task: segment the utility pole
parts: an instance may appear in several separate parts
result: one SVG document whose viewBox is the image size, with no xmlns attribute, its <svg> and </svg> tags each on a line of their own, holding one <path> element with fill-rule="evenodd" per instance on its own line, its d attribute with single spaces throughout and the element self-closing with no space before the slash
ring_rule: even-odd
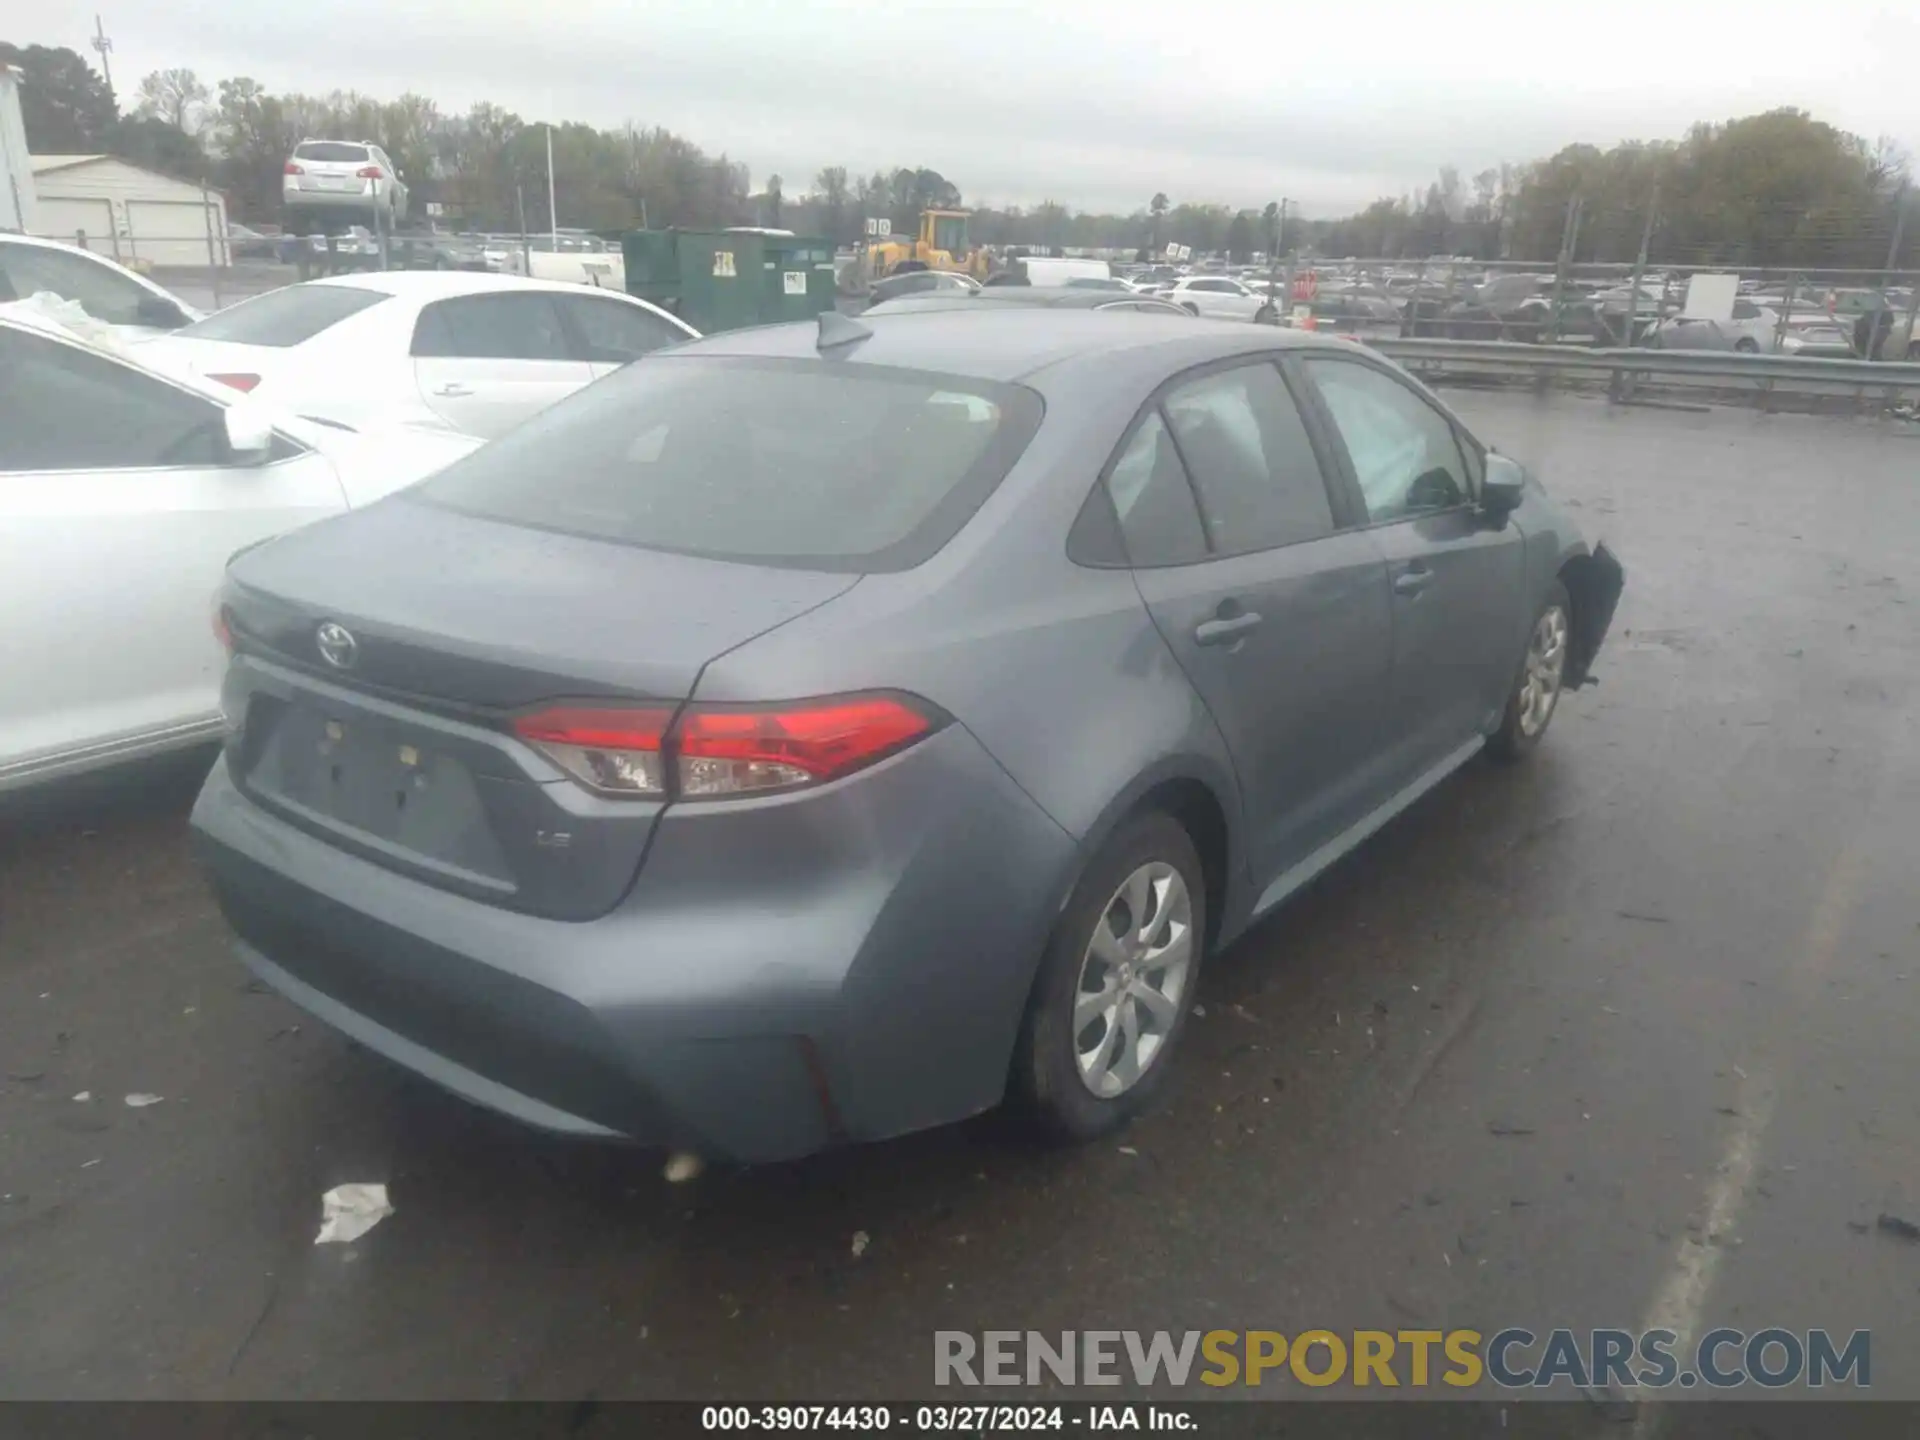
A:
<svg viewBox="0 0 1920 1440">
<path fill-rule="evenodd" d="M 1550 342 L 1557 341 L 1567 273 L 1575 247 L 1583 204 L 1583 197 L 1576 192 L 1568 201 L 1561 245 L 1557 263 L 1546 339 Z"/>
<path fill-rule="evenodd" d="M 1869 344 L 1865 358 L 1872 360 L 1881 346 L 1881 339 L 1892 330 L 1892 315 L 1886 304 L 1885 292 L 1893 282 L 1903 238 L 1909 197 L 1909 182 L 1904 178 L 1897 196 L 1895 217 L 1885 270 L 1882 276 L 1882 308 L 1874 312 L 1868 323 Z M 1910 305 L 1905 328 L 1906 332 L 1900 353 L 1886 358 L 1904 360 L 1915 347 L 1914 316 L 1920 309 L 1920 287 L 1916 287 L 1914 303 Z"/>
<path fill-rule="evenodd" d="M 113 98 L 113 85 L 109 58 L 114 44 L 106 34 L 101 16 L 96 13 L 96 32 L 89 45 L 101 56 L 104 81 L 110 97 Z"/>
<path fill-rule="evenodd" d="M 1635 342 L 1635 323 L 1640 300 L 1640 289 L 1649 256 L 1651 238 L 1657 219 L 1659 199 L 1659 184 L 1656 179 L 1651 191 L 1641 239 L 1631 279 L 1625 330 L 1624 344 L 1631 347 Z"/>
<path fill-rule="evenodd" d="M 550 121 L 546 126 L 546 153 L 551 237 L 553 252 L 559 252 L 553 153 L 552 143 L 553 127 Z"/>
</svg>

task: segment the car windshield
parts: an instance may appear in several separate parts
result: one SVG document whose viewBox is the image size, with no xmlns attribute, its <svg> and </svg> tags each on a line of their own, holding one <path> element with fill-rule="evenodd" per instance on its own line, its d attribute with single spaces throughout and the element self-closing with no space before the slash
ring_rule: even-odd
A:
<svg viewBox="0 0 1920 1440">
<path fill-rule="evenodd" d="M 489 519 L 654 549 L 774 566 L 858 572 L 900 569 L 923 562 L 945 544 L 1005 475 L 1038 427 L 1042 403 L 1027 389 L 929 373 L 799 361 L 749 361 L 690 356 L 644 363 L 587 390 L 409 492 L 411 497 Z"/>
<path fill-rule="evenodd" d="M 242 302 L 176 332 L 186 338 L 284 349 L 304 342 L 333 325 L 391 297 L 381 292 L 360 287 L 315 282 L 284 287 Z"/>
</svg>

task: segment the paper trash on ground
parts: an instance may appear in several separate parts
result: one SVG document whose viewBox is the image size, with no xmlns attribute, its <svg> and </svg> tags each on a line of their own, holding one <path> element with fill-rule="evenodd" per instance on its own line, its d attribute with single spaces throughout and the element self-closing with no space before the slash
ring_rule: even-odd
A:
<svg viewBox="0 0 1920 1440">
<path fill-rule="evenodd" d="M 323 1195 L 323 1221 L 314 1243 L 351 1243 L 368 1232 L 383 1219 L 394 1212 L 383 1183 L 353 1183 L 338 1186 Z"/>
</svg>

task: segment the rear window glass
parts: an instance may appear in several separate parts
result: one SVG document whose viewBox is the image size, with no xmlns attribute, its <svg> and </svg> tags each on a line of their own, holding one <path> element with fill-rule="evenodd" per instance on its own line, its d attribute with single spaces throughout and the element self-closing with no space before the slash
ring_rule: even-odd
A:
<svg viewBox="0 0 1920 1440">
<path fill-rule="evenodd" d="M 368 147 L 364 145 L 339 142 L 306 142 L 298 145 L 294 152 L 295 158 L 326 162 L 364 162 L 370 158 Z"/>
<path fill-rule="evenodd" d="M 502 522 L 703 557 L 796 568 L 864 572 L 905 569 L 925 561 L 956 533 L 1016 461 L 1040 423 L 1042 403 L 1029 389 L 929 373 L 830 362 L 656 357 L 592 386 L 407 492 L 408 496 Z"/>
<path fill-rule="evenodd" d="M 284 349 L 304 342 L 333 325 L 390 297 L 381 292 L 353 286 L 312 283 L 290 286 L 245 300 L 175 333 L 191 338 Z"/>
</svg>

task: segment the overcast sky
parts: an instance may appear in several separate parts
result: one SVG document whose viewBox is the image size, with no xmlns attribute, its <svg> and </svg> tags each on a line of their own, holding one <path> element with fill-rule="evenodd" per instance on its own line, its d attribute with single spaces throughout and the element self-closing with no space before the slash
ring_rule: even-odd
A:
<svg viewBox="0 0 1920 1440">
<path fill-rule="evenodd" d="M 1348 0 L 1303 7 L 1262 0 L 1126 6 L 1102 0 L 948 3 L 830 0 L 0 0 L 0 39 L 85 48 L 98 9 L 113 40 L 113 79 L 124 103 L 145 71 L 187 65 L 207 80 L 248 73 L 275 90 L 355 89 L 383 98 L 416 89 L 451 110 L 489 99 L 528 117 L 663 125 L 750 164 L 756 189 L 775 172 L 798 194 L 821 166 L 931 165 L 955 182 L 972 204 L 1059 200 L 1078 208 L 1133 210 L 1155 192 L 1253 207 L 1284 195 L 1313 215 L 1342 214 L 1378 196 L 1425 185 L 1443 163 L 1474 170 L 1544 155 L 1569 142 L 1679 137 L 1689 124 L 1789 104 L 1867 136 L 1889 135 L 1920 153 L 1920 3 L 1627 0 L 1576 6 L 1545 0 Z"/>
</svg>

